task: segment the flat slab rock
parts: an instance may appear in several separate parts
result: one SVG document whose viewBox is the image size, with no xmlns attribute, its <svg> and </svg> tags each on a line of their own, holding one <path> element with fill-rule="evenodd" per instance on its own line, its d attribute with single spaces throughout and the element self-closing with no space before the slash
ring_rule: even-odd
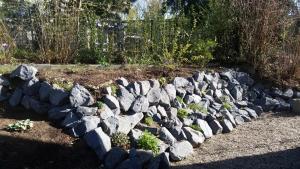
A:
<svg viewBox="0 0 300 169">
<path fill-rule="evenodd" d="M 178 142 L 174 144 L 174 145 L 170 147 L 170 156 L 171 160 L 176 161 L 180 161 L 186 158 L 192 154 L 193 152 L 193 146 L 187 141 L 180 141 L 182 142 Z"/>
</svg>

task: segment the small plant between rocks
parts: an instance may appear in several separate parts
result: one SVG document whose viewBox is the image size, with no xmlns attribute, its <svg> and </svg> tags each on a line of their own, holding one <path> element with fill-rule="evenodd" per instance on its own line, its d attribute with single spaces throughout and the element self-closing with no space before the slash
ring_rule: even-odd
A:
<svg viewBox="0 0 300 169">
<path fill-rule="evenodd" d="M 194 111 L 198 111 L 204 113 L 208 113 L 207 109 L 200 105 L 195 103 L 192 103 L 188 105 L 188 108 Z"/>
<path fill-rule="evenodd" d="M 6 129 L 9 131 L 16 131 L 20 132 L 22 131 L 26 131 L 33 127 L 33 122 L 29 119 L 25 119 L 27 120 L 22 120 L 15 122 L 17 123 L 9 124 Z"/>
<path fill-rule="evenodd" d="M 232 107 L 229 102 L 224 102 L 223 105 L 224 108 L 228 110 L 231 110 L 232 108 Z"/>
<path fill-rule="evenodd" d="M 152 117 L 146 117 L 144 120 L 145 124 L 149 126 L 151 126 L 155 123 L 154 122 Z"/>
<path fill-rule="evenodd" d="M 185 109 L 179 109 L 177 113 L 177 116 L 182 119 L 186 118 L 189 114 L 189 112 Z"/>
<path fill-rule="evenodd" d="M 114 133 L 111 138 L 111 142 L 113 147 L 117 147 L 125 149 L 129 149 L 130 147 L 130 142 L 129 138 L 126 134 L 119 132 L 115 133 Z"/>
<path fill-rule="evenodd" d="M 68 81 L 55 81 L 53 84 L 53 86 L 57 88 L 64 89 L 66 91 L 71 91 L 73 87 L 73 83 Z"/>
<path fill-rule="evenodd" d="M 155 135 L 154 135 L 151 133 L 147 131 L 144 131 L 142 135 L 140 137 L 138 141 L 138 147 L 145 150 L 151 150 L 154 154 L 158 154 L 160 149 L 159 146 L 159 142 Z"/>
<path fill-rule="evenodd" d="M 201 127 L 195 124 L 191 124 L 193 125 L 188 126 L 197 131 L 203 132 L 204 131 L 200 128 Z"/>
</svg>

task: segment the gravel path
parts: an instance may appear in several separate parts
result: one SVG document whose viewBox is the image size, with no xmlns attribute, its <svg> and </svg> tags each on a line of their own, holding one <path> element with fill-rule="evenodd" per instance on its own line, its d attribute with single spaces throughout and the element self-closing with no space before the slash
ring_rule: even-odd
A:
<svg viewBox="0 0 300 169">
<path fill-rule="evenodd" d="M 281 114 L 265 114 L 257 120 L 239 127 L 231 133 L 218 135 L 205 142 L 200 148 L 195 149 L 193 156 L 188 159 L 177 163 L 173 163 L 173 169 L 300 169 L 300 116 Z"/>
</svg>

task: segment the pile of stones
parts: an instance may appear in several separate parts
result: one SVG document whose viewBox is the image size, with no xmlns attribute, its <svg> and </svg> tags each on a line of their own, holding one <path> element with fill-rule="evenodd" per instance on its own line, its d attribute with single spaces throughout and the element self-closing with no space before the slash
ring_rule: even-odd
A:
<svg viewBox="0 0 300 169">
<path fill-rule="evenodd" d="M 21 106 L 27 109 L 31 109 L 37 113 L 48 115 L 49 119 L 58 122 L 72 137 L 82 137 L 90 147 L 94 150 L 106 169 L 118 169 L 141 168 L 156 169 L 169 167 L 169 161 L 180 161 L 190 156 L 193 152 L 193 148 L 198 147 L 215 134 L 228 133 L 238 126 L 257 118 L 264 112 L 275 111 L 300 112 L 300 91 L 289 89 L 283 91 L 277 88 L 267 88 L 253 80 L 247 73 L 230 70 L 219 72 L 196 72 L 191 78 L 175 77 L 170 83 L 162 84 L 155 79 L 133 82 L 129 82 L 124 78 L 120 78 L 115 81 L 117 88 L 116 93 L 110 85 L 101 90 L 103 94 L 101 98 L 94 98 L 86 88 L 78 84 L 74 85 L 72 89 L 68 91 L 41 80 L 36 77 L 38 70 L 31 65 L 21 65 L 8 75 L 0 77 L 0 101 L 7 101 L 11 107 Z M 137 142 L 142 134 L 146 130 L 159 138 L 159 155 L 154 155 L 151 151 L 139 149 L 133 146 L 129 151 L 112 146 L 111 137 L 114 133 L 120 132 L 129 136 L 132 142 Z M 144 119 L 150 116 L 157 125 L 153 127 L 144 123 Z M 96 100 L 102 100 L 101 109 L 97 105 Z"/>
</svg>

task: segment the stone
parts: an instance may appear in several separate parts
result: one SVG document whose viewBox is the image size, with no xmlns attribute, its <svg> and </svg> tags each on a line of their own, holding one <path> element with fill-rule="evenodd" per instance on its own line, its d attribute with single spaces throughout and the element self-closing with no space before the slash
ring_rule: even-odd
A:
<svg viewBox="0 0 300 169">
<path fill-rule="evenodd" d="M 159 138 L 165 142 L 170 145 L 172 145 L 177 141 L 175 137 L 170 133 L 166 127 L 162 127 L 159 132 Z"/>
<path fill-rule="evenodd" d="M 135 149 L 131 149 L 129 154 L 129 158 L 134 159 L 136 159 L 138 162 L 140 166 L 145 166 L 154 156 L 153 152 L 150 150 Z"/>
<path fill-rule="evenodd" d="M 282 97 L 285 99 L 291 99 L 293 97 L 294 93 L 292 89 L 287 89 L 283 92 Z"/>
<path fill-rule="evenodd" d="M 104 95 L 103 101 L 111 110 L 115 109 L 119 109 L 120 107 L 119 100 L 118 102 L 117 98 L 111 95 L 106 95 L 105 97 Z"/>
<path fill-rule="evenodd" d="M 159 105 L 157 108 L 158 113 L 160 114 L 162 118 L 167 118 L 168 116 L 167 112 L 166 112 L 165 108 Z"/>
<path fill-rule="evenodd" d="M 107 119 L 107 118 L 115 115 L 113 111 L 104 103 L 103 103 L 101 108 L 97 110 L 99 111 L 97 112 L 101 115 L 99 115 L 101 120 Z"/>
<path fill-rule="evenodd" d="M 218 122 L 220 121 L 214 120 L 208 123 L 210 127 L 211 128 L 214 135 L 222 133 L 223 129 L 222 125 Z"/>
<path fill-rule="evenodd" d="M 116 169 L 142 169 L 142 167 L 137 158 L 135 156 L 134 158 L 130 158 L 122 162 Z"/>
<path fill-rule="evenodd" d="M 203 134 L 199 131 L 193 129 L 189 127 L 183 127 L 183 131 L 184 131 L 187 137 L 187 140 L 191 143 L 193 147 L 197 147 L 205 141 L 205 138 Z"/>
<path fill-rule="evenodd" d="M 250 117 L 255 119 L 259 117 L 258 116 L 255 110 L 251 109 L 247 107 L 245 107 L 244 110 L 245 110 L 249 113 L 248 114 Z"/>
<path fill-rule="evenodd" d="M 187 141 L 181 141 L 174 144 L 174 145 L 170 147 L 170 156 L 171 160 L 176 161 L 180 161 L 186 158 L 192 154 L 193 152 L 193 146 Z"/>
<path fill-rule="evenodd" d="M 166 109 L 170 108 L 171 104 L 170 106 L 170 99 L 167 93 L 164 89 L 161 89 L 161 94 L 160 105 L 161 105 L 166 108 L 168 108 Z"/>
<path fill-rule="evenodd" d="M 84 136 L 84 140 L 86 141 L 87 145 L 91 147 L 96 153 L 101 161 L 103 160 L 106 153 L 110 151 L 111 147 L 111 142 L 110 137 L 103 132 L 101 128 L 102 127 L 99 127 L 89 132 Z"/>
<path fill-rule="evenodd" d="M 119 125 L 118 132 L 123 132 L 121 133 L 127 134 L 142 120 L 144 116 L 143 113 L 135 113 L 137 114 L 129 115 L 125 115 L 117 116 L 117 117 L 119 121 Z"/>
<path fill-rule="evenodd" d="M 149 107 L 149 103 L 147 98 L 143 96 L 139 96 L 134 102 L 132 105 L 133 106 L 129 109 L 131 110 L 135 113 L 138 113 L 147 112 L 147 111 Z"/>
<path fill-rule="evenodd" d="M 164 152 L 162 153 L 157 156 L 156 156 L 150 161 L 148 167 L 147 165 L 147 169 L 169 169 L 170 167 L 169 154 L 170 153 Z"/>
<path fill-rule="evenodd" d="M 296 98 L 300 98 L 300 91 L 294 91 L 294 96 L 292 97 Z"/>
<path fill-rule="evenodd" d="M 0 85 L 0 102 L 8 99 L 8 93 L 9 95 L 8 91 L 8 88 L 7 88 L 4 86 Z"/>
<path fill-rule="evenodd" d="M 233 130 L 233 126 L 231 122 L 229 120 L 225 119 L 224 119 L 220 121 L 220 123 L 223 128 L 223 133 L 228 133 L 232 131 Z"/>
<path fill-rule="evenodd" d="M 38 71 L 35 67 L 24 64 L 23 64 L 19 66 L 12 72 L 11 71 L 10 78 L 19 78 L 25 81 L 30 80 L 35 77 L 35 76 Z"/>
<path fill-rule="evenodd" d="M 129 134 L 129 136 L 131 141 L 132 147 L 136 147 L 137 145 L 137 143 L 140 137 L 141 137 L 143 133 L 144 132 L 138 129 L 132 129 Z"/>
<path fill-rule="evenodd" d="M 101 124 L 103 131 L 110 136 L 111 136 L 115 133 L 116 133 L 119 127 L 119 119 L 116 117 L 113 116 L 109 117 L 102 121 Z"/>
<path fill-rule="evenodd" d="M 173 107 L 172 107 L 167 111 L 167 115 L 169 119 L 176 119 L 177 117 L 178 109 L 177 109 Z"/>
<path fill-rule="evenodd" d="M 212 77 L 211 73 L 206 73 L 208 74 L 204 74 L 204 80 L 209 83 L 213 80 L 213 75 Z"/>
<path fill-rule="evenodd" d="M 127 112 L 131 106 L 135 99 L 134 95 L 129 92 L 125 87 L 120 86 L 120 87 L 117 91 L 118 100 L 119 100 L 120 107 L 123 111 Z"/>
<path fill-rule="evenodd" d="M 17 88 L 10 97 L 9 100 L 9 105 L 13 107 L 15 107 L 20 104 L 22 97 L 23 96 L 22 89 L 18 88 Z"/>
<path fill-rule="evenodd" d="M 141 92 L 141 88 L 139 83 L 135 82 L 130 83 L 127 87 L 126 87 L 128 91 L 134 95 L 134 96 L 138 96 L 142 93 L 139 92 Z"/>
<path fill-rule="evenodd" d="M 34 77 L 35 78 L 33 78 L 30 80 L 25 81 L 23 85 L 22 84 L 23 94 L 31 96 L 34 96 L 38 94 L 39 93 L 40 83 L 38 79 Z"/>
<path fill-rule="evenodd" d="M 282 111 L 289 112 L 291 109 L 291 104 L 286 102 L 284 99 L 280 98 L 275 98 L 279 101 L 279 105 L 275 108 L 275 111 L 284 112 Z"/>
<path fill-rule="evenodd" d="M 24 96 L 23 97 L 21 101 L 21 105 L 26 109 L 31 109 L 31 107 L 30 103 L 31 97 L 26 95 Z"/>
<path fill-rule="evenodd" d="M 263 110 L 265 111 L 269 111 L 273 110 L 280 104 L 279 101 L 270 97 L 263 97 L 262 99 L 258 100 L 255 101 L 255 104 L 257 104 L 261 106 L 262 106 Z"/>
<path fill-rule="evenodd" d="M 181 88 L 176 88 L 177 97 L 178 96 L 182 98 L 184 98 L 186 94 L 187 93 L 185 89 Z"/>
<path fill-rule="evenodd" d="M 0 74 L 0 86 L 6 86 L 6 87 L 10 86 L 10 84 L 9 80 Z"/>
<path fill-rule="evenodd" d="M 30 99 L 30 105 L 33 110 L 37 113 L 41 114 L 45 114 L 49 111 L 50 107 L 50 104 L 41 102 L 37 100 L 33 99 Z"/>
<path fill-rule="evenodd" d="M 127 151 L 123 149 L 117 147 L 113 147 L 107 154 L 105 157 L 104 162 L 104 168 L 107 169 L 114 169 L 121 163 L 127 159 L 129 155 Z"/>
<path fill-rule="evenodd" d="M 53 88 L 50 93 L 49 98 L 50 103 L 55 106 L 59 106 L 64 104 L 67 103 L 69 95 L 70 94 L 62 89 L 54 88 Z"/>
<path fill-rule="evenodd" d="M 239 115 L 235 115 L 237 116 L 234 116 L 235 121 L 237 125 L 243 125 L 245 122 L 244 118 L 242 117 L 244 116 Z"/>
<path fill-rule="evenodd" d="M 205 136 L 206 139 L 210 138 L 214 135 L 213 134 L 212 130 L 206 121 L 201 119 L 197 119 L 195 123 L 200 127 L 202 131 L 204 136 Z"/>
<path fill-rule="evenodd" d="M 224 118 L 229 120 L 233 126 L 234 127 L 236 127 L 236 124 L 233 116 L 227 109 L 223 109 L 220 111 Z"/>
<path fill-rule="evenodd" d="M 50 93 L 53 88 L 48 82 L 42 82 L 41 84 L 40 82 L 39 95 L 40 100 L 45 102 L 49 101 L 49 99 Z"/>
<path fill-rule="evenodd" d="M 151 106 L 152 105 L 159 103 L 161 98 L 160 88 L 154 88 L 150 89 L 150 90 L 147 95 L 147 98 Z"/>
<path fill-rule="evenodd" d="M 93 97 L 87 89 L 82 86 L 78 84 L 75 84 L 75 85 L 72 89 L 70 93 L 70 97 L 69 98 L 71 105 L 75 107 L 82 106 L 91 106 L 95 102 Z"/>
<path fill-rule="evenodd" d="M 80 119 L 76 116 L 76 114 L 71 111 L 72 112 L 70 112 L 66 115 L 64 119 L 61 123 L 61 127 L 62 126 L 66 128 L 72 128 L 76 126 L 80 123 Z"/>
<path fill-rule="evenodd" d="M 149 91 L 151 87 L 150 82 L 148 81 L 142 81 L 138 82 L 140 86 L 140 91 L 141 89 L 140 94 L 144 96 L 147 95 L 147 94 Z"/>
<path fill-rule="evenodd" d="M 172 84 L 168 84 L 164 86 L 164 89 L 168 95 L 170 100 L 172 101 L 176 99 L 176 89 L 174 85 Z"/>
<path fill-rule="evenodd" d="M 231 90 L 231 94 L 235 100 L 242 101 L 243 97 L 243 90 L 240 86 L 236 86 Z"/>
<path fill-rule="evenodd" d="M 159 131 L 159 128 L 156 126 L 150 126 L 152 125 L 148 126 L 147 124 L 142 123 L 138 123 L 135 127 L 135 128 L 143 131 L 147 131 L 153 134 L 154 135 L 158 135 Z"/>
<path fill-rule="evenodd" d="M 186 79 L 182 77 L 175 77 L 173 81 L 173 84 L 177 90 L 177 88 L 182 88 L 186 87 L 189 83 L 190 82 Z"/>
<path fill-rule="evenodd" d="M 293 112 L 299 114 L 300 114 L 300 99 L 296 99 L 298 98 L 294 99 L 293 99 L 291 103 L 292 109 Z"/>
<path fill-rule="evenodd" d="M 116 82 L 118 84 L 124 87 L 128 86 L 129 83 L 128 83 L 127 79 L 123 78 L 125 77 L 121 77 L 117 79 Z"/>
<path fill-rule="evenodd" d="M 157 110 L 156 106 L 150 106 L 147 111 L 147 113 L 146 111 L 147 116 L 152 117 L 156 114 L 157 114 L 158 111 Z"/>
<path fill-rule="evenodd" d="M 227 81 L 231 81 L 234 77 L 233 78 L 232 71 L 230 70 L 226 71 L 224 71 L 220 73 L 221 78 Z"/>
<path fill-rule="evenodd" d="M 71 135 L 75 137 L 80 137 L 89 132 L 97 128 L 100 122 L 100 118 L 96 116 L 87 116 L 83 117 L 80 121 L 79 124 L 72 128 L 71 131 Z"/>
<path fill-rule="evenodd" d="M 149 80 L 149 81 L 152 88 L 160 88 L 160 82 L 159 81 L 155 79 L 153 79 Z"/>
<path fill-rule="evenodd" d="M 252 86 L 254 84 L 254 80 L 249 76 L 249 74 L 242 72 L 236 72 L 236 77 L 235 77 L 240 84 L 244 84 L 248 86 Z"/>
<path fill-rule="evenodd" d="M 203 81 L 204 77 L 204 73 L 205 74 L 202 70 L 202 72 L 198 71 L 195 73 L 194 73 L 192 77 L 193 77 L 193 78 L 196 82 L 200 82 Z"/>
<path fill-rule="evenodd" d="M 92 107 L 78 106 L 76 109 L 76 115 L 80 118 L 84 117 L 85 116 L 89 116 L 96 115 L 97 113 L 98 108 L 96 107 Z"/>
<path fill-rule="evenodd" d="M 113 95 L 112 87 L 110 86 L 106 87 L 104 87 L 101 92 L 102 94 L 107 95 Z"/>
<path fill-rule="evenodd" d="M 201 92 L 203 92 L 207 90 L 208 86 L 208 84 L 206 82 L 202 81 L 201 83 L 200 81 L 198 87 Z"/>
<path fill-rule="evenodd" d="M 73 109 L 72 108 L 70 105 L 63 105 L 65 106 L 60 106 L 51 108 L 48 112 L 48 116 L 50 119 L 57 120 L 65 118 L 65 116 L 71 112 L 72 112 Z"/>
</svg>

